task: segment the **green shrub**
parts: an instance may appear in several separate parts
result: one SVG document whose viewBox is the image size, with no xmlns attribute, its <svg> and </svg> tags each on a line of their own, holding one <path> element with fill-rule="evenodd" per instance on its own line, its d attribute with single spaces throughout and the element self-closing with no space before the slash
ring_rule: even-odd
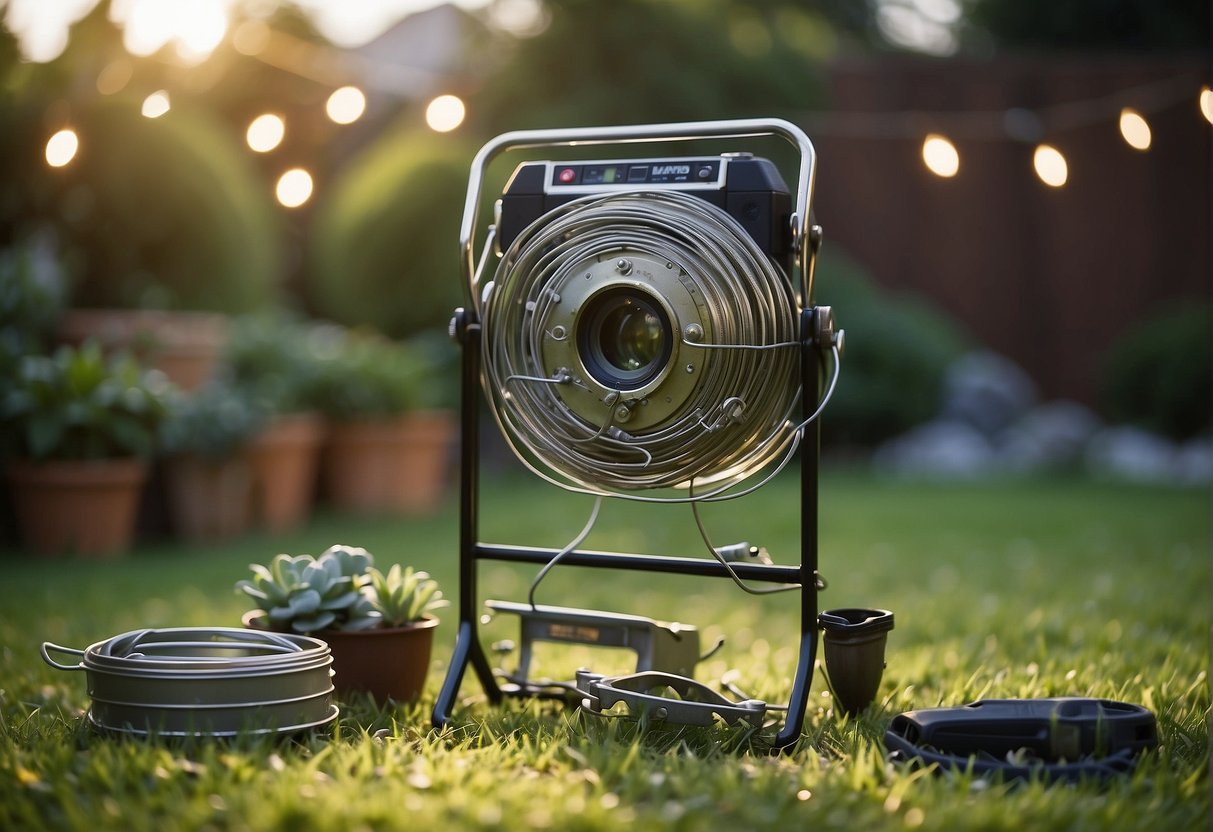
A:
<svg viewBox="0 0 1213 832">
<path fill-rule="evenodd" d="M 857 263 L 835 248 L 826 246 L 817 267 L 816 303 L 833 306 L 839 326 L 847 332 L 841 374 L 834 396 L 823 416 L 823 444 L 869 446 L 899 434 L 938 414 L 941 388 L 948 365 L 966 350 L 967 340 L 955 323 L 925 301 L 911 295 L 883 293 Z"/>
<path fill-rule="evenodd" d="M 312 325 L 281 309 L 276 309 L 264 313 L 242 316 L 234 321 L 225 352 L 224 361 L 233 384 L 246 392 L 261 409 L 274 415 L 313 410 L 319 384 L 319 359 L 316 353 L 317 343 L 312 336 Z"/>
<path fill-rule="evenodd" d="M 1101 399 L 1106 416 L 1113 421 L 1129 422 L 1176 439 L 1186 439 L 1209 431 L 1213 393 L 1213 359 L 1211 355 L 1211 318 L 1208 298 L 1200 298 L 1167 308 L 1134 326 L 1114 344 L 1105 361 Z"/>
<path fill-rule="evenodd" d="M 76 262 L 73 296 L 75 305 L 247 311 L 262 307 L 273 298 L 280 275 L 282 235 L 270 187 L 241 148 L 237 137 L 200 112 L 177 107 L 157 120 L 142 118 L 138 101 L 124 98 L 103 101 L 84 114 L 79 129 L 82 144 L 78 158 L 63 173 L 62 189 L 58 197 L 58 222 Z"/>
<path fill-rule="evenodd" d="M 472 152 L 451 138 L 391 129 L 347 168 L 325 201 L 318 207 L 311 248 L 308 294 L 312 308 L 322 317 L 352 326 L 368 325 L 397 339 L 433 328 L 444 332 L 454 308 L 462 302 L 463 294 L 458 255 L 458 233 Z"/>
</svg>

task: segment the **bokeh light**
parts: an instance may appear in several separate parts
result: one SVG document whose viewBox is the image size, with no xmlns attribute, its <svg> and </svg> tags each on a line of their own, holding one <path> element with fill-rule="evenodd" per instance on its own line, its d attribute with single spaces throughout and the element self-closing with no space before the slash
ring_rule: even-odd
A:
<svg viewBox="0 0 1213 832">
<path fill-rule="evenodd" d="M 142 103 L 141 112 L 144 117 L 155 119 L 169 112 L 171 105 L 170 97 L 167 91 L 163 90 L 159 90 L 146 97 Z"/>
<path fill-rule="evenodd" d="M 1059 188 L 1065 185 L 1068 179 L 1068 167 L 1065 157 L 1058 149 L 1046 144 L 1041 144 L 1034 150 L 1033 165 L 1036 173 L 1040 180 L 1051 187 Z"/>
<path fill-rule="evenodd" d="M 179 56 L 188 61 L 195 62 L 205 59 L 222 40 L 227 31 L 228 21 L 226 7 L 222 0 L 132 0 L 126 8 L 123 33 L 124 46 L 132 55 L 143 56 L 151 55 L 169 43 L 174 43 Z"/>
<path fill-rule="evenodd" d="M 366 107 L 366 101 L 365 96 L 359 88 L 352 86 L 344 86 L 334 91 L 329 97 L 326 103 L 326 113 L 331 120 L 338 124 L 351 124 L 363 115 Z"/>
<path fill-rule="evenodd" d="M 285 123 L 281 117 L 272 113 L 266 113 L 256 117 L 249 125 L 246 132 L 246 140 L 249 147 L 256 152 L 263 153 L 271 151 L 280 145 L 285 135 Z"/>
<path fill-rule="evenodd" d="M 1201 90 L 1199 98 L 1199 106 L 1202 114 L 1209 123 L 1213 125 L 1213 91 L 1208 86 L 1204 86 Z"/>
<path fill-rule="evenodd" d="M 922 157 L 926 166 L 931 172 L 940 177 L 949 178 L 954 176 L 958 173 L 960 161 L 958 151 L 951 141 L 945 137 L 937 134 L 927 134 L 922 146 Z"/>
<path fill-rule="evenodd" d="M 466 113 L 466 109 L 463 101 L 455 95 L 445 94 L 433 99 L 427 107 L 425 115 L 427 125 L 432 129 L 438 132 L 448 132 L 457 128 L 464 120 Z"/>
<path fill-rule="evenodd" d="M 295 208 L 301 206 L 309 200 L 313 191 L 313 180 L 309 172 L 302 168 L 293 168 L 283 173 L 278 180 L 276 187 L 276 197 L 280 204 L 288 208 Z"/>
<path fill-rule="evenodd" d="M 50 137 L 45 148 L 45 157 L 48 164 L 52 167 L 62 167 L 70 163 L 76 157 L 79 147 L 79 139 L 75 131 L 71 129 L 62 129 Z"/>
<path fill-rule="evenodd" d="M 1148 123 L 1141 114 L 1130 108 L 1121 109 L 1119 120 L 1119 129 L 1126 143 L 1135 149 L 1142 151 L 1149 149 L 1152 138 L 1151 130 Z"/>
</svg>

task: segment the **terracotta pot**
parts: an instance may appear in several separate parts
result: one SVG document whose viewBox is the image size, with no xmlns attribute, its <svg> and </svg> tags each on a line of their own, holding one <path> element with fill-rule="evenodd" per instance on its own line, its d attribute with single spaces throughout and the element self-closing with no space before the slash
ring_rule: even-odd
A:
<svg viewBox="0 0 1213 832">
<path fill-rule="evenodd" d="M 416 411 L 406 417 L 406 434 L 404 459 L 401 466 L 405 474 L 399 481 L 398 504 L 406 513 L 429 514 L 437 509 L 446 491 L 452 460 L 452 447 L 457 431 L 457 417 L 451 410 Z"/>
<path fill-rule="evenodd" d="M 266 529 L 276 532 L 287 531 L 300 527 L 309 517 L 313 502 L 320 449 L 324 434 L 324 422 L 316 413 L 278 415 L 246 448 L 246 457 L 251 465 L 253 481 L 252 503 L 254 520 Z"/>
<path fill-rule="evenodd" d="M 193 454 L 183 454 L 167 459 L 164 469 L 173 526 L 178 535 L 188 540 L 215 541 L 234 537 L 247 531 L 251 524 L 252 469 L 248 459 L 240 454 L 217 461 Z"/>
<path fill-rule="evenodd" d="M 447 483 L 451 446 L 456 427 L 453 414 L 446 411 L 425 411 L 393 418 L 337 422 L 330 424 L 322 462 L 322 486 L 327 499 L 337 508 L 358 513 L 400 512 L 414 514 L 432 513 L 440 503 Z"/>
<path fill-rule="evenodd" d="M 434 629 L 439 623 L 439 619 L 428 616 L 421 621 L 401 627 L 356 631 L 324 630 L 309 634 L 326 642 L 332 653 L 334 674 L 333 682 L 339 696 L 368 691 L 380 705 L 391 699 L 398 702 L 411 702 L 419 698 L 424 689 L 431 659 Z M 265 613 L 259 609 L 244 614 L 242 621 L 245 627 L 264 630 Z"/>
<path fill-rule="evenodd" d="M 12 462 L 7 471 L 18 522 L 24 541 L 40 555 L 57 555 L 72 552 L 83 556 L 116 557 L 128 551 L 132 543 L 141 490 L 147 475 L 146 462 L 134 458 L 76 461 Z"/>
<path fill-rule="evenodd" d="M 146 364 L 162 371 L 178 386 L 186 391 L 196 389 L 214 376 L 228 338 L 228 321 L 224 315 L 214 313 L 153 310 L 88 309 L 69 309 L 61 318 L 58 329 L 59 340 L 71 344 L 78 345 L 89 339 L 97 341 L 106 351 L 125 350 L 133 352 Z"/>
</svg>

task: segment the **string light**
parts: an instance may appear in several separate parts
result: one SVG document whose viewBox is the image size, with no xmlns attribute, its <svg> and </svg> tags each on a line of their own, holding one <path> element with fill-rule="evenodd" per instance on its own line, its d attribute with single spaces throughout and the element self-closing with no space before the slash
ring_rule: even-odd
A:
<svg viewBox="0 0 1213 832">
<path fill-rule="evenodd" d="M 256 152 L 266 153 L 278 147 L 284 138 L 285 126 L 283 119 L 278 114 L 266 113 L 256 117 L 249 125 L 246 132 L 246 141 L 249 147 Z"/>
<path fill-rule="evenodd" d="M 333 122 L 344 125 L 352 123 L 360 118 L 365 111 L 366 103 L 365 95 L 359 88 L 352 86 L 345 86 L 336 90 L 331 94 L 326 103 L 326 113 Z"/>
<path fill-rule="evenodd" d="M 922 158 L 927 168 L 936 175 L 945 178 L 951 178 L 958 173 L 960 161 L 959 154 L 954 144 L 944 136 L 932 133 L 927 135 L 922 146 Z"/>
<path fill-rule="evenodd" d="M 63 167 L 70 163 L 76 156 L 79 148 L 79 139 L 75 131 L 71 129 L 62 129 L 51 136 L 46 145 L 45 156 L 47 163 L 52 167 Z"/>
<path fill-rule="evenodd" d="M 276 184 L 276 197 L 280 204 L 288 208 L 296 208 L 301 206 L 309 200 L 312 194 L 314 185 L 313 180 L 309 172 L 302 168 L 293 168 L 283 173 Z"/>
<path fill-rule="evenodd" d="M 159 90 L 147 96 L 142 103 L 141 112 L 143 116 L 152 119 L 158 118 L 168 113 L 171 108 L 170 96 L 166 90 Z"/>
<path fill-rule="evenodd" d="M 448 94 L 444 94 L 433 99 L 426 108 L 425 118 L 428 126 L 437 132 L 448 132 L 457 128 L 464 120 L 466 113 L 464 102 L 456 96 Z"/>
<path fill-rule="evenodd" d="M 1064 155 L 1056 148 L 1047 144 L 1041 144 L 1036 147 L 1033 158 L 1033 165 L 1036 173 L 1040 180 L 1051 187 L 1060 188 L 1066 184 L 1068 177 L 1068 166 Z"/>
<path fill-rule="evenodd" d="M 1148 123 L 1141 114 L 1130 108 L 1123 108 L 1120 113 L 1119 124 L 1120 133 L 1128 145 L 1137 150 L 1143 151 L 1148 150 L 1151 144 L 1152 134 Z"/>
</svg>

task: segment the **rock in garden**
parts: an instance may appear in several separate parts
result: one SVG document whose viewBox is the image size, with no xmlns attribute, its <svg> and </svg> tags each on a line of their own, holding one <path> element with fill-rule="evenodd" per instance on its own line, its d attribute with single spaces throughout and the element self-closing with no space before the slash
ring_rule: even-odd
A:
<svg viewBox="0 0 1213 832">
<path fill-rule="evenodd" d="M 957 360 L 949 367 L 944 380 L 943 399 L 943 416 L 946 420 L 963 422 L 979 430 L 987 437 L 995 437 L 1023 417 L 1035 403 L 1038 395 L 1036 385 L 1023 369 L 1003 356 L 988 351 L 970 353 Z"/>
</svg>

